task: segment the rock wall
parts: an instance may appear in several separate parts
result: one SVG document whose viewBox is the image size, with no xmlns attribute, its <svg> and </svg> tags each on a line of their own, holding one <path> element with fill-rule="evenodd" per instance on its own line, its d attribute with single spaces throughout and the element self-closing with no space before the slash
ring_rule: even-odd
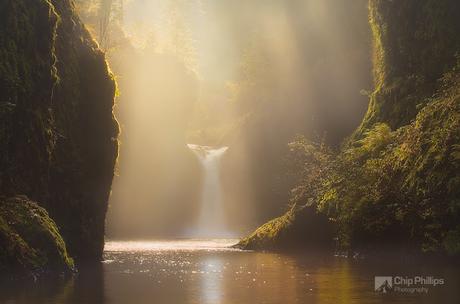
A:
<svg viewBox="0 0 460 304">
<path fill-rule="evenodd" d="M 118 125 L 112 112 L 116 87 L 115 82 L 102 53 L 74 11 L 73 3 L 69 0 L 0 0 L 0 194 L 7 196 L 26 195 L 46 209 L 58 226 L 71 255 L 79 261 L 100 259 L 103 248 L 105 214 L 118 151 Z"/>
<path fill-rule="evenodd" d="M 375 90 L 370 97 L 369 109 L 361 125 L 354 134 L 337 153 L 322 152 L 309 143 L 303 145 L 307 152 L 321 156 L 318 167 L 321 172 L 317 178 L 309 178 L 308 171 L 296 189 L 301 189 L 299 198 L 294 197 L 292 209 L 285 215 L 265 225 L 239 244 L 243 248 L 276 248 L 287 247 L 281 240 L 287 234 L 298 247 L 311 241 L 310 235 L 314 230 L 321 234 L 328 223 L 310 227 L 295 223 L 312 221 L 310 217 L 301 214 L 305 206 L 315 208 L 318 216 L 326 215 L 337 229 L 337 250 L 355 251 L 373 254 L 395 252 L 460 255 L 460 191 L 460 35 L 460 5 L 458 1 L 444 0 L 435 1 L 429 0 L 369 0 L 370 25 L 373 31 Z"/>
<path fill-rule="evenodd" d="M 426 104 L 426 98 L 431 97 L 439 87 L 438 79 L 456 64 L 455 54 L 460 48 L 460 7 L 457 0 L 404 0 L 400 1 L 382 0 L 369 0 L 369 20 L 373 35 L 373 46 L 374 78 L 375 90 L 372 94 L 368 111 L 358 132 L 360 134 L 375 123 L 383 122 L 388 124 L 393 129 L 407 124 L 414 119 L 419 110 Z"/>
</svg>

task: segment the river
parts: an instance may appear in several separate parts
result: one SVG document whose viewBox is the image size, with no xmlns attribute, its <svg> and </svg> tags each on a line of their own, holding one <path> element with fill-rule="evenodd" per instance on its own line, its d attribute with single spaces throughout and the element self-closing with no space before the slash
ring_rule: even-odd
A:
<svg viewBox="0 0 460 304">
<path fill-rule="evenodd" d="M 193 303 L 200 304 L 223 303 L 227 304 L 262 303 L 278 303 L 282 304 L 297 303 L 460 303 L 460 272 L 454 267 L 425 264 L 414 262 L 388 261 L 381 263 L 323 255 L 294 255 L 244 251 L 228 248 L 236 240 L 171 240 L 159 241 L 106 242 L 103 263 L 81 269 L 78 275 L 69 279 L 41 279 L 31 283 L 17 282 L 2 283 L 0 287 L 0 303 L 83 303 L 140 304 L 145 303 L 172 304 Z M 374 292 L 374 279 L 375 275 L 408 277 L 418 275 L 441 277 L 445 280 L 445 285 L 429 288 L 428 293 L 418 294 L 395 292 L 384 294 Z"/>
</svg>

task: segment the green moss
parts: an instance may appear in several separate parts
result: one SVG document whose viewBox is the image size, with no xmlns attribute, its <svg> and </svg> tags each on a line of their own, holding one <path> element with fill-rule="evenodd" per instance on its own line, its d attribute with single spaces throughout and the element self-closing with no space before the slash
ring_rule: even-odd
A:
<svg viewBox="0 0 460 304">
<path fill-rule="evenodd" d="M 335 229 L 334 225 L 324 214 L 318 213 L 314 207 L 303 206 L 299 208 L 294 205 L 288 212 L 281 216 L 272 220 L 258 228 L 255 232 L 235 245 L 234 247 L 249 250 L 285 250 L 289 249 L 320 250 L 331 250 L 334 244 L 333 238 Z"/>
<path fill-rule="evenodd" d="M 65 244 L 54 221 L 50 219 L 47 212 L 35 203 L 22 196 L 0 199 L 0 241 L 2 249 L 0 256 L 0 269 L 17 271 L 20 274 L 24 274 L 36 273 L 44 271 L 55 271 L 72 272 L 74 265 L 73 259 L 68 255 Z"/>
<path fill-rule="evenodd" d="M 23 239 L 16 233 L 15 233 L 7 223 L 4 218 L 0 216 L 0 241 L 2 249 L 0 253 L 0 269 L 3 271 L 7 270 L 10 268 L 29 268 L 33 270 L 39 268 L 41 264 L 41 262 L 39 258 L 33 249 L 29 247 Z"/>
<path fill-rule="evenodd" d="M 437 80 L 455 65 L 455 57 L 460 48 L 460 38 L 458 34 L 460 30 L 460 6 L 456 0 L 426 0 L 422 1 L 412 0 L 393 1 L 381 0 L 370 0 L 369 5 L 369 21 L 373 36 L 373 54 L 375 91 L 371 96 L 369 108 L 360 128 L 355 132 L 355 137 L 360 137 L 367 128 L 371 128 L 373 124 L 381 122 L 387 123 L 393 130 L 411 122 L 415 117 L 419 109 L 426 105 L 426 99 L 430 97 L 439 89 Z"/>
<path fill-rule="evenodd" d="M 291 225 L 293 216 L 291 212 L 285 214 L 266 223 L 257 229 L 249 236 L 241 240 L 235 247 L 248 250 L 267 249 L 274 248 L 278 240 L 280 233 Z"/>
</svg>

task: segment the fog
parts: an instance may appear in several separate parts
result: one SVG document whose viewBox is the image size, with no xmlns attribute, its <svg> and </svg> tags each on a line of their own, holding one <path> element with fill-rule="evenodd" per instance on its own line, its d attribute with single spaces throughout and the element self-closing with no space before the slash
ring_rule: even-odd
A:
<svg viewBox="0 0 460 304">
<path fill-rule="evenodd" d="M 116 111 L 122 130 L 117 175 L 114 181 L 107 222 L 107 233 L 110 238 L 187 236 L 202 212 L 204 169 L 198 157 L 188 148 L 187 143 L 216 147 L 229 146 L 218 168 L 224 214 L 229 234 L 242 235 L 268 219 L 278 215 L 285 209 L 292 181 L 286 175 L 287 145 L 297 133 L 312 138 L 320 137 L 337 146 L 359 123 L 367 106 L 367 97 L 362 93 L 371 90 L 370 32 L 367 22 L 367 0 L 255 0 L 251 1 L 175 0 L 131 0 L 124 3 L 111 20 L 104 48 L 119 85 Z M 86 13 L 88 27 L 102 40 L 95 24 L 92 29 L 89 9 Z"/>
</svg>

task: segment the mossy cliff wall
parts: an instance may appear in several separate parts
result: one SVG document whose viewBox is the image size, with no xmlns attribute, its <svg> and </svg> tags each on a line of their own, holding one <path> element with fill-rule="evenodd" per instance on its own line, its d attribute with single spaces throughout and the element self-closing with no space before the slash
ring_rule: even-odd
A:
<svg viewBox="0 0 460 304">
<path fill-rule="evenodd" d="M 57 224 L 71 255 L 78 260 L 95 260 L 101 257 L 103 247 L 105 214 L 118 150 L 118 125 L 112 112 L 116 87 L 103 55 L 75 13 L 71 0 L 0 0 L 0 194 L 5 196 L 26 195 L 46 209 Z"/>
<path fill-rule="evenodd" d="M 460 8 L 457 0 L 369 0 L 369 19 L 374 41 L 373 46 L 374 76 L 375 90 L 371 96 L 369 108 L 361 127 L 356 133 L 360 134 L 375 123 L 384 122 L 394 129 L 409 123 L 426 103 L 426 98 L 432 96 L 438 88 L 438 79 L 455 65 L 456 61 L 455 55 L 460 49 Z"/>
<path fill-rule="evenodd" d="M 307 169 L 295 192 L 301 194 L 293 198 L 293 208 L 284 216 L 263 226 L 238 245 L 244 248 L 281 248 L 285 246 L 279 239 L 286 234 L 301 246 L 309 241 L 309 232 L 304 226 L 295 223 L 312 220 L 299 211 L 307 206 L 316 211 L 318 216 L 326 215 L 337 230 L 337 249 L 370 253 L 397 251 L 416 253 L 436 253 L 460 255 L 460 50 L 460 2 L 448 0 L 369 0 L 370 24 L 373 31 L 374 55 L 375 91 L 371 94 L 369 108 L 361 126 L 337 153 L 315 149 L 315 145 L 297 143 L 312 155 L 320 155 L 312 161 L 306 160 L 307 168 L 317 168 L 320 173 L 313 179 Z M 319 233 L 330 229 L 326 223 L 310 228 Z"/>
</svg>

